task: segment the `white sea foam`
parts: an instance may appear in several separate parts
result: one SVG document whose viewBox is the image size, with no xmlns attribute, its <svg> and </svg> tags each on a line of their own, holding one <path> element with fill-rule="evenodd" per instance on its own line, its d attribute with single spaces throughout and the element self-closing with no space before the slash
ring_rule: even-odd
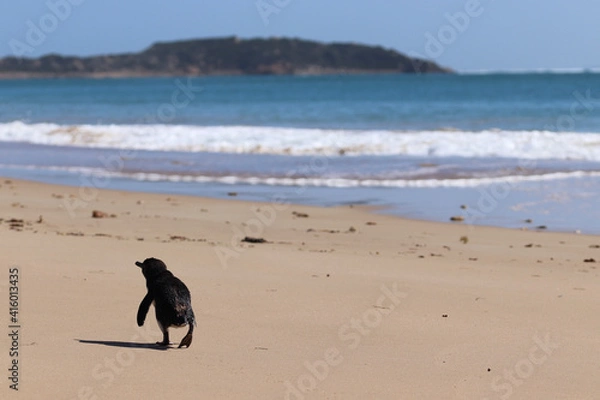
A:
<svg viewBox="0 0 600 400">
<path fill-rule="evenodd" d="M 0 124 L 0 141 L 25 142 L 46 145 L 115 148 L 143 150 L 197 152 L 242 153 L 290 155 L 395 155 L 441 157 L 492 157 L 536 160 L 547 159 L 600 161 L 600 133 L 560 133 L 545 131 L 513 131 L 491 130 L 475 132 L 441 130 L 437 131 L 335 130 L 240 126 L 216 126 L 212 127 L 179 125 L 81 125 L 71 126 L 48 123 L 28 124 L 17 121 Z"/>
<path fill-rule="evenodd" d="M 577 67 L 567 68 L 558 68 L 518 69 L 492 70 L 480 69 L 482 70 L 463 70 L 458 72 L 462 75 L 486 75 L 509 74 L 513 75 L 530 74 L 587 74 L 591 73 L 595 74 L 600 73 L 600 67 L 593 67 L 587 68 Z"/>
<path fill-rule="evenodd" d="M 380 179 L 355 179 L 321 178 L 255 177 L 226 176 L 222 177 L 202 176 L 170 175 L 139 173 L 131 174 L 127 176 L 136 180 L 210 183 L 263 185 L 274 186 L 297 186 L 341 188 L 355 188 L 359 187 L 370 188 L 464 188 L 502 184 L 510 185 L 528 182 L 550 181 L 589 177 L 600 177 L 600 172 L 575 171 L 571 172 L 552 173 L 540 175 L 514 176 L 487 178 L 447 179 L 390 180 Z"/>
<path fill-rule="evenodd" d="M 529 182 L 554 181 L 571 179 L 592 178 L 600 178 L 600 171 L 581 171 L 559 172 L 530 175 L 516 175 L 492 177 L 479 177 L 455 179 L 432 178 L 428 179 L 355 179 L 320 177 L 302 177 L 242 176 L 232 175 L 222 176 L 175 174 L 168 174 L 148 172 L 132 172 L 110 171 L 102 168 L 50 166 L 43 167 L 32 165 L 16 165 L 0 164 L 0 169 L 41 170 L 66 173 L 83 177 L 100 177 L 104 179 L 130 179 L 138 181 L 156 182 L 193 183 L 241 184 L 275 186 L 325 187 L 334 188 L 466 188 L 495 185 L 516 185 Z M 83 180 L 89 183 L 89 178 Z"/>
</svg>

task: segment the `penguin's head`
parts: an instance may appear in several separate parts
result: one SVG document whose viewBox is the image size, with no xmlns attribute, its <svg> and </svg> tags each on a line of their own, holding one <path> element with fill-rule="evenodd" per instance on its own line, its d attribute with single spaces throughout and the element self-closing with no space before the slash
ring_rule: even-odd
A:
<svg viewBox="0 0 600 400">
<path fill-rule="evenodd" d="M 152 279 L 167 270 L 167 268 L 164 262 L 158 259 L 154 258 L 146 258 L 143 263 L 136 261 L 135 264 L 142 269 L 143 276 L 147 279 Z"/>
</svg>

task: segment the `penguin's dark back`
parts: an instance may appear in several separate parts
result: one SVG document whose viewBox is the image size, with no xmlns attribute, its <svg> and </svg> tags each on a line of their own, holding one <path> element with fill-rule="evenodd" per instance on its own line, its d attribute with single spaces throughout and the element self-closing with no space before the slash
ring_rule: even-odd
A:
<svg viewBox="0 0 600 400">
<path fill-rule="evenodd" d="M 190 297 L 190 292 L 186 285 L 169 271 L 166 271 L 152 281 L 147 281 L 148 289 L 154 292 L 155 296 L 163 294 L 168 297 L 179 298 L 189 301 Z"/>
<path fill-rule="evenodd" d="M 159 276 L 151 282 L 147 282 L 148 286 L 148 290 L 152 291 L 157 302 L 162 303 L 163 301 L 175 308 L 180 307 L 180 304 L 190 304 L 191 300 L 190 292 L 186 285 L 169 271 L 165 271 Z"/>
<path fill-rule="evenodd" d="M 191 310 L 191 296 L 188 288 L 182 281 L 169 272 L 163 274 L 149 286 L 149 290 L 153 292 L 155 300 L 155 305 L 158 310 L 162 310 L 166 313 L 172 314 L 172 317 L 176 319 L 178 323 L 182 323 L 186 320 L 186 316 L 190 314 Z"/>
<path fill-rule="evenodd" d="M 135 263 L 141 267 L 146 281 L 146 286 L 154 301 L 155 308 L 157 319 L 165 326 L 174 325 L 179 326 L 186 323 L 195 324 L 195 317 L 192 308 L 190 291 L 184 283 L 167 270 L 166 265 L 160 259 L 150 258 L 141 263 Z"/>
</svg>

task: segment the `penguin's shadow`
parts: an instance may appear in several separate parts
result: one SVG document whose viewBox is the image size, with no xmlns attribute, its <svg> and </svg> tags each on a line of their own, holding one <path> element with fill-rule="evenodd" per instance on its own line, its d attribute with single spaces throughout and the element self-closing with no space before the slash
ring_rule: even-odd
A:
<svg viewBox="0 0 600 400">
<path fill-rule="evenodd" d="M 115 341 L 97 340 L 93 340 L 75 339 L 80 343 L 85 344 L 89 344 L 102 345 L 112 347 L 131 348 L 148 349 L 153 350 L 166 351 L 169 347 L 158 345 L 154 343 L 145 343 L 131 342 Z"/>
</svg>

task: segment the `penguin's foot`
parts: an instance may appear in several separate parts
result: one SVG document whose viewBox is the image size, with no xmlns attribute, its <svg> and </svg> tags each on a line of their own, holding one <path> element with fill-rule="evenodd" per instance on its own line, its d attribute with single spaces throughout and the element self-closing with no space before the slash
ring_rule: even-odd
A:
<svg viewBox="0 0 600 400">
<path fill-rule="evenodd" d="M 192 334 L 190 333 L 188 333 L 181 341 L 178 347 L 178 348 L 182 348 L 184 346 L 188 348 L 189 348 L 192 342 Z"/>
<path fill-rule="evenodd" d="M 173 343 L 166 341 L 168 342 L 163 341 L 161 342 L 156 342 L 156 345 L 167 347 L 172 344 L 173 344 Z"/>
</svg>

